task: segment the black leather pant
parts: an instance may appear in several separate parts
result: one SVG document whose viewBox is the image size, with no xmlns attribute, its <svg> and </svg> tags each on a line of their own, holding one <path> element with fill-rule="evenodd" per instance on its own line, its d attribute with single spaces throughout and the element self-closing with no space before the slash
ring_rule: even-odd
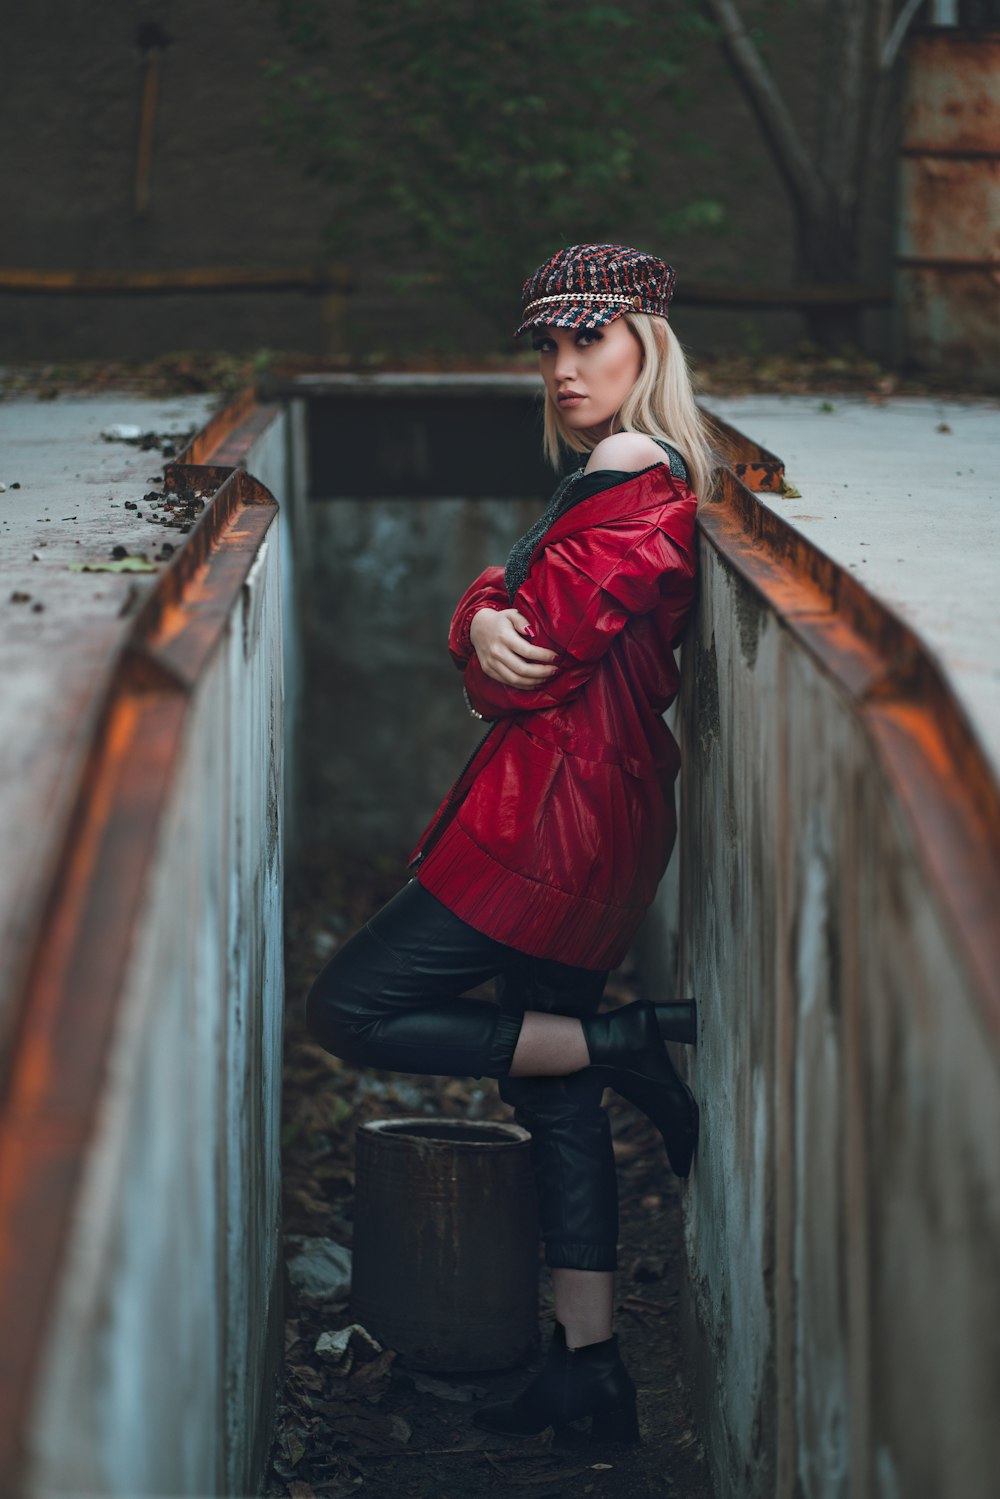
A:
<svg viewBox="0 0 1000 1499">
<path fill-rule="evenodd" d="M 501 1098 L 514 1107 L 516 1121 L 531 1132 L 541 1228 L 549 1266 L 605 1271 L 615 1269 L 618 1228 L 617 1185 L 608 1119 L 601 1105 L 604 1081 L 590 1068 L 562 1077 L 508 1077 L 524 1011 L 537 1010 L 570 1015 L 590 1014 L 597 1010 L 608 974 L 529 956 L 477 932 L 431 895 L 414 878 L 335 954 L 311 987 L 305 1006 L 309 1030 L 327 1050 L 355 1065 L 414 1073 L 499 1078 Z M 500 1004 L 463 996 L 466 990 L 495 977 Z"/>
</svg>

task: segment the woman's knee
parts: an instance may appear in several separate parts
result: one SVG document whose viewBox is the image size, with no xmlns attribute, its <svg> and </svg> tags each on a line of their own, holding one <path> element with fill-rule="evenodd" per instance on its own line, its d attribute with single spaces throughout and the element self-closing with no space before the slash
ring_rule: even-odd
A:
<svg viewBox="0 0 1000 1499">
<path fill-rule="evenodd" d="M 305 1000 L 305 1020 L 310 1033 L 324 1048 L 342 1059 L 350 1061 L 354 1050 L 378 1015 L 374 1000 L 378 987 L 378 977 L 367 958 L 373 940 L 363 927 L 327 964 L 310 987 Z"/>
<path fill-rule="evenodd" d="M 308 991 L 305 1002 L 305 1017 L 307 1028 L 315 1040 L 334 1055 L 345 1058 L 350 1042 L 352 1023 L 348 1008 L 343 1002 L 343 991 L 338 984 L 335 973 L 329 973 L 330 964 L 317 978 Z"/>
<path fill-rule="evenodd" d="M 562 1077 L 504 1077 L 499 1082 L 498 1089 L 502 1100 L 515 1109 L 518 1121 L 530 1129 L 575 1128 L 599 1125 L 607 1118 L 602 1103 L 605 1079 L 591 1068 Z"/>
</svg>

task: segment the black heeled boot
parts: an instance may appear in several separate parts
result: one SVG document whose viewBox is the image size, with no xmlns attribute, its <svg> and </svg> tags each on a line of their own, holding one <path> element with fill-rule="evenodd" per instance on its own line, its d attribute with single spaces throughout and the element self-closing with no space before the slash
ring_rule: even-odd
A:
<svg viewBox="0 0 1000 1499">
<path fill-rule="evenodd" d="M 654 1003 L 653 1007 L 655 1012 L 659 1034 L 663 1039 L 685 1044 L 695 1044 L 697 1039 L 697 1021 L 696 1002 L 694 998 L 666 1003 Z"/>
<path fill-rule="evenodd" d="M 608 1084 L 647 1115 L 661 1132 L 671 1167 L 679 1177 L 688 1177 L 698 1134 L 698 1108 L 690 1089 L 679 1079 L 664 1046 L 657 1010 L 661 1008 L 640 1000 L 616 1011 L 583 1017 L 581 1021 L 592 1066 L 609 1072 Z"/>
<path fill-rule="evenodd" d="M 549 1426 L 560 1427 L 587 1417 L 591 1418 L 590 1435 L 595 1440 L 635 1444 L 639 1438 L 634 1384 L 621 1360 L 616 1337 L 571 1351 L 566 1345 L 564 1329 L 557 1321 L 544 1365 L 522 1392 L 511 1400 L 492 1404 L 473 1412 L 474 1425 L 493 1433 L 511 1435 L 536 1435 Z"/>
</svg>

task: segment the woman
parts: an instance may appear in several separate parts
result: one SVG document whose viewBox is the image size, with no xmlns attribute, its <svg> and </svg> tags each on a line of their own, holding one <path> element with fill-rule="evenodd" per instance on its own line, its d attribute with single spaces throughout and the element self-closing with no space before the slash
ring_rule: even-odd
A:
<svg viewBox="0 0 1000 1499">
<path fill-rule="evenodd" d="M 596 1013 L 608 971 L 623 959 L 665 867 L 676 834 L 672 787 L 679 766 L 677 746 L 661 718 L 679 685 L 673 650 L 695 594 L 695 497 L 710 487 L 710 453 L 680 347 L 666 321 L 675 272 L 661 260 L 626 246 L 569 246 L 539 267 L 525 285 L 520 335 L 531 330 L 545 387 L 545 448 L 555 465 L 564 446 L 587 459 L 559 485 L 546 511 L 512 549 L 505 568 L 490 567 L 467 589 L 452 618 L 448 644 L 472 712 L 492 725 L 422 836 L 410 862 L 417 874 L 332 960 L 309 992 L 309 1027 L 324 1046 L 353 1064 L 411 1072 L 498 1078 L 502 1095 L 530 1131 L 547 1265 L 551 1267 L 557 1329 L 542 1370 L 516 1399 L 477 1411 L 478 1426 L 523 1435 L 589 1415 L 594 1436 L 637 1441 L 634 1386 L 620 1358 L 612 1324 L 618 1222 L 616 1176 L 602 1090 L 608 1085 L 643 1109 L 661 1131 L 673 1170 L 686 1177 L 697 1139 L 698 1106 L 669 1061 L 663 1039 L 694 1040 L 693 1004 L 634 1003 L 608 1014 Z M 495 976 L 501 1005 L 460 995 Z"/>
</svg>

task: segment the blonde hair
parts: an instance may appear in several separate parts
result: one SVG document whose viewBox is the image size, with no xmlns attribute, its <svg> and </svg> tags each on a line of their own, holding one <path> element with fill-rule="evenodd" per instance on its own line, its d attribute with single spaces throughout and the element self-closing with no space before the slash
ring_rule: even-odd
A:
<svg viewBox="0 0 1000 1499">
<path fill-rule="evenodd" d="M 643 362 L 638 378 L 618 412 L 615 429 L 662 438 L 678 449 L 686 462 L 692 490 L 703 500 L 712 497 L 719 458 L 712 446 L 707 423 L 695 402 L 685 352 L 666 319 L 655 315 L 629 312 L 622 315 L 642 346 Z M 570 429 L 545 391 L 543 448 L 552 467 L 561 467 L 563 446 L 578 453 L 590 453 L 598 440 Z"/>
</svg>

